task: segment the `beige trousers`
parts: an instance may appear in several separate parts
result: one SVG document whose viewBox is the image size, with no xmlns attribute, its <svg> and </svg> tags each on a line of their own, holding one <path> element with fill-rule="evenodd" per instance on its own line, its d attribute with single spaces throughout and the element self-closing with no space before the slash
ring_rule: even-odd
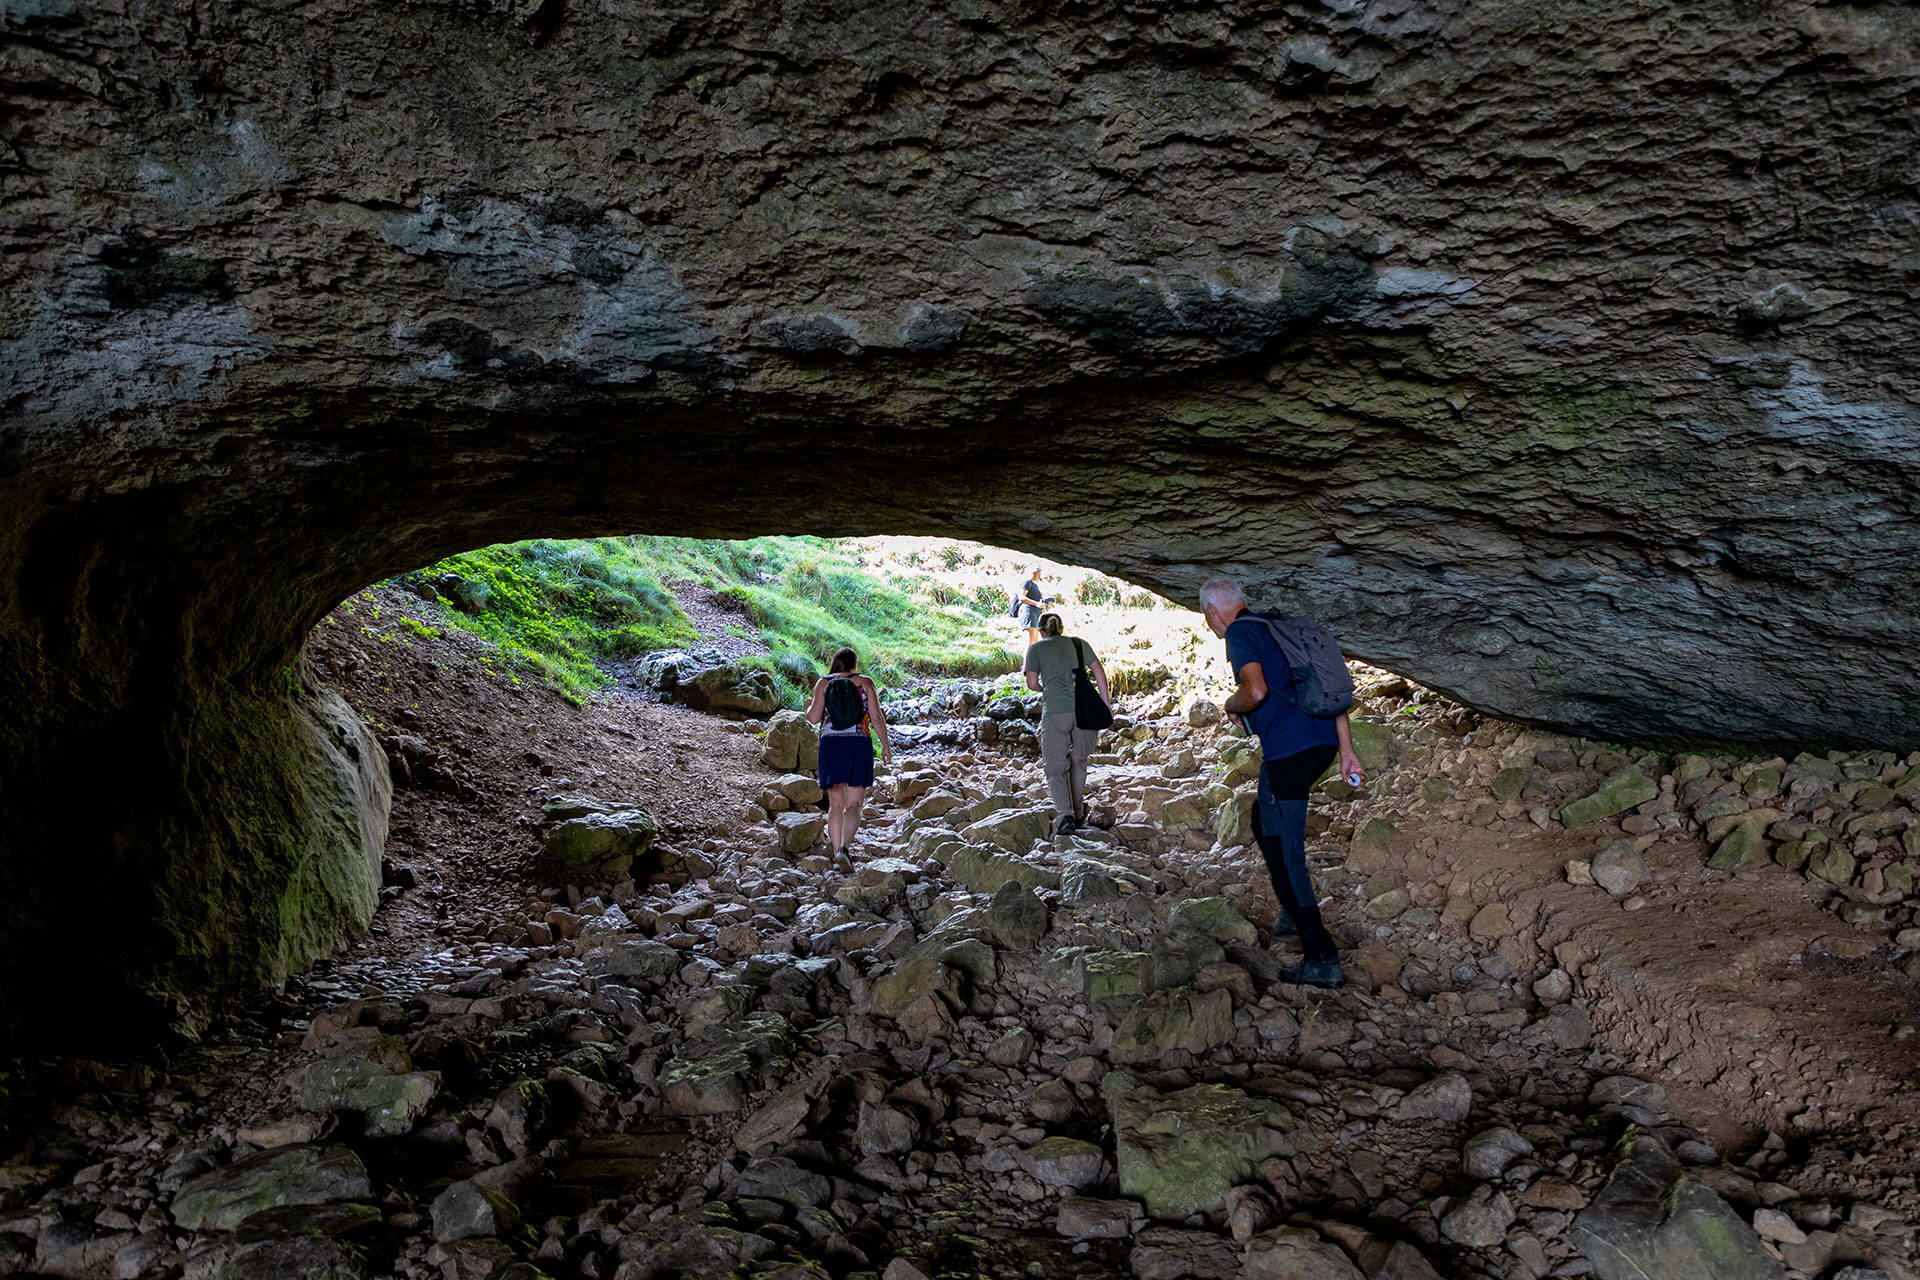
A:
<svg viewBox="0 0 1920 1280">
<path fill-rule="evenodd" d="M 1097 740 L 1097 731 L 1078 729 L 1075 714 L 1071 711 L 1042 717 L 1040 728 L 1040 743 L 1045 776 L 1053 806 L 1058 814 L 1079 817 L 1085 809 L 1086 776 L 1089 758 Z"/>
</svg>

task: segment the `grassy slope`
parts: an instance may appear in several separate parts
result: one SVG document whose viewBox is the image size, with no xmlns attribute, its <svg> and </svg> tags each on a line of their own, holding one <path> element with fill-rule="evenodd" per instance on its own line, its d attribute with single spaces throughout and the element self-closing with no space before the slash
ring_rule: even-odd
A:
<svg viewBox="0 0 1920 1280">
<path fill-rule="evenodd" d="M 1020 656 L 1008 647 L 1015 635 L 994 620 L 1004 607 L 1004 591 L 962 599 L 925 575 L 876 575 L 831 539 L 785 537 L 723 542 L 631 536 L 572 542 L 540 540 L 485 548 L 452 557 L 417 574 L 430 581 L 448 572 L 486 588 L 487 608 L 472 616 L 447 608 L 447 621 L 493 641 L 515 660 L 537 668 L 576 701 L 609 681 L 596 662 L 695 642 L 696 631 L 673 597 L 672 586 L 693 581 L 741 602 L 771 653 L 761 661 L 774 672 L 788 701 L 795 705 L 837 647 L 851 644 L 861 655 L 863 668 L 884 684 L 899 684 L 914 676 L 997 674 L 1017 669 Z"/>
</svg>

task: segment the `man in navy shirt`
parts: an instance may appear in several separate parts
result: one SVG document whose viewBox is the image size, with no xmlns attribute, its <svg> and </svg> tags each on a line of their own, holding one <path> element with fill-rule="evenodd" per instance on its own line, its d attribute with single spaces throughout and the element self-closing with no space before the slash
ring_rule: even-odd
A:
<svg viewBox="0 0 1920 1280">
<path fill-rule="evenodd" d="M 1242 588 L 1230 578 L 1215 578 L 1202 587 L 1203 610 L 1209 630 L 1225 639 L 1228 659 L 1238 685 L 1223 709 L 1261 742 L 1263 760 L 1253 826 L 1283 912 L 1272 928 L 1276 937 L 1298 932 L 1304 953 L 1304 962 L 1281 971 L 1283 981 L 1327 987 L 1339 987 L 1343 977 L 1336 948 L 1323 922 L 1306 859 L 1305 822 L 1310 788 L 1338 753 L 1346 773 L 1365 775 L 1352 742 L 1348 715 L 1325 719 L 1305 714 L 1294 699 L 1288 663 L 1263 622 L 1249 613 Z"/>
</svg>

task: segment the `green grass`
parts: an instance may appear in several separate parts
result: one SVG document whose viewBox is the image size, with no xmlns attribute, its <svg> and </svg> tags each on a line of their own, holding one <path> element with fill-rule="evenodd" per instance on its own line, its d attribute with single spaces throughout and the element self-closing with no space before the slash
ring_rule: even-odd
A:
<svg viewBox="0 0 1920 1280">
<path fill-rule="evenodd" d="M 476 616 L 442 605 L 446 622 L 491 641 L 516 663 L 537 670 L 576 703 L 611 681 L 596 662 L 692 642 L 698 633 L 649 566 L 635 560 L 616 538 L 582 542 L 533 541 L 489 547 L 451 557 L 423 571 L 428 578 L 452 572 L 487 589 L 486 608 Z"/>
<path fill-rule="evenodd" d="M 673 586 L 695 581 L 740 604 L 771 652 L 752 662 L 771 671 L 788 706 L 799 706 L 837 648 L 848 644 L 860 654 L 862 669 L 883 685 L 899 685 L 916 676 L 990 676 L 1017 669 L 1020 657 L 1006 648 L 1007 633 L 986 623 L 976 603 L 930 578 L 877 579 L 827 538 L 780 537 L 733 542 L 632 536 L 568 542 L 541 540 L 489 547 L 455 556 L 422 571 L 427 578 L 450 572 L 486 588 L 487 606 L 476 616 L 442 606 L 446 622 L 491 640 L 516 662 L 540 671 L 575 702 L 609 682 L 598 662 L 694 643 L 697 632 L 674 598 Z"/>
</svg>

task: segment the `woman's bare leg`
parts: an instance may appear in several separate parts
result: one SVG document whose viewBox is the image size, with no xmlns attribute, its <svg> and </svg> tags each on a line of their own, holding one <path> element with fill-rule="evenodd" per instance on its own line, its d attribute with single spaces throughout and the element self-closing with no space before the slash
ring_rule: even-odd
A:
<svg viewBox="0 0 1920 1280">
<path fill-rule="evenodd" d="M 835 848 L 845 848 L 851 845 L 863 816 L 864 799 L 866 788 L 849 785 L 835 789 L 843 794 L 842 823 L 842 836 Z"/>
<path fill-rule="evenodd" d="M 830 847 L 837 852 L 843 844 L 841 832 L 844 822 L 845 795 L 847 788 L 843 785 L 836 785 L 829 788 L 827 794 L 828 805 L 827 830 Z"/>
</svg>

